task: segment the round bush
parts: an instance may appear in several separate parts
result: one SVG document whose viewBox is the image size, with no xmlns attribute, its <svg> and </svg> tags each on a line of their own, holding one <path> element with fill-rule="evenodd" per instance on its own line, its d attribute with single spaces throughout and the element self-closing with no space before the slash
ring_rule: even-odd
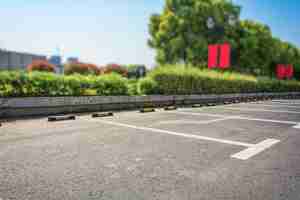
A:
<svg viewBox="0 0 300 200">
<path fill-rule="evenodd" d="M 96 65 L 87 63 L 73 63 L 65 65 L 65 74 L 68 75 L 74 74 L 91 75 L 98 75 L 102 72 L 101 71 Z"/>
<path fill-rule="evenodd" d="M 142 78 L 144 79 L 139 80 L 138 85 L 138 89 L 141 94 L 147 94 L 145 95 L 155 94 L 159 94 L 159 90 L 157 82 L 152 79 L 148 77 L 146 78 Z"/>
<path fill-rule="evenodd" d="M 55 70 L 55 66 L 51 64 L 47 61 L 43 60 L 36 60 L 32 62 L 33 63 L 27 66 L 28 71 L 32 72 L 33 71 L 50 72 L 54 72 Z"/>
<path fill-rule="evenodd" d="M 103 70 L 104 74 L 107 74 L 116 73 L 122 76 L 127 77 L 128 73 L 128 72 L 127 68 L 117 64 L 108 64 Z"/>
<path fill-rule="evenodd" d="M 104 75 L 97 77 L 94 83 L 94 88 L 97 92 L 97 95 L 105 96 L 120 95 L 127 95 L 129 94 L 128 83 L 127 79 L 117 74 L 111 74 L 107 75 Z"/>
</svg>

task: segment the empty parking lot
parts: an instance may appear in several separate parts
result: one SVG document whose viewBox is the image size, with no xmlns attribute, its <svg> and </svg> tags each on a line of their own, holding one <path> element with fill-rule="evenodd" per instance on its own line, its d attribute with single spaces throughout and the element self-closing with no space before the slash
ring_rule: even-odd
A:
<svg viewBox="0 0 300 200">
<path fill-rule="evenodd" d="M 74 121 L 49 122 L 45 119 L 22 120 L 6 123 L 0 128 L 0 199 L 120 199 L 124 200 L 151 199 L 179 199 L 205 199 L 224 200 L 241 199 L 245 200 L 260 199 L 266 200 L 283 199 L 300 199 L 300 100 L 276 100 L 267 102 L 246 103 L 198 108 L 181 108 L 175 111 L 161 111 L 141 114 L 135 111 L 116 113 L 115 116 L 104 118 L 92 118 L 88 115 L 81 115 Z"/>
</svg>

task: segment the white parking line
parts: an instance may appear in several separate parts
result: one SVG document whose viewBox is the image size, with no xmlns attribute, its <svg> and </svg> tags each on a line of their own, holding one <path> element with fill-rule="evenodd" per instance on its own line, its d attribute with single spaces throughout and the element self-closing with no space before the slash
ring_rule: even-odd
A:
<svg viewBox="0 0 300 200">
<path fill-rule="evenodd" d="M 295 126 L 294 127 L 294 128 L 299 129 L 300 129 L 300 123 Z"/>
<path fill-rule="evenodd" d="M 285 100 L 282 99 L 278 100 L 272 100 L 272 102 L 300 102 L 300 100 L 294 99 L 296 100 Z"/>
<path fill-rule="evenodd" d="M 237 116 L 236 119 L 246 120 L 251 121 L 256 121 L 265 122 L 276 123 L 287 124 L 294 125 L 300 123 L 298 122 L 290 121 L 274 120 L 268 119 L 252 118 L 245 117 L 239 116 Z"/>
<path fill-rule="evenodd" d="M 195 139 L 204 140 L 222 143 L 227 144 L 235 145 L 237 146 L 252 147 L 255 145 L 253 144 L 233 141 L 220 139 L 209 137 L 188 134 L 176 132 L 165 130 L 153 128 L 143 127 L 121 123 L 117 122 L 102 120 L 96 120 L 99 122 L 112 125 L 118 126 L 135 129 L 140 130 L 155 132 L 164 133 L 170 135 L 180 136 L 183 137 Z"/>
<path fill-rule="evenodd" d="M 206 116 L 210 117 L 225 118 L 230 118 L 235 117 L 237 116 L 221 115 L 217 114 L 203 113 L 195 113 L 191 112 L 177 111 L 170 111 L 167 113 L 184 114 L 199 116 Z M 186 111 L 190 110 L 192 111 L 195 109 L 185 109 Z M 202 109 L 201 107 L 200 109 Z"/>
<path fill-rule="evenodd" d="M 246 160 L 258 154 L 276 144 L 280 142 L 279 140 L 271 139 L 267 139 L 262 142 L 257 144 L 253 147 L 251 147 L 238 153 L 231 156 L 233 158 L 239 159 L 242 160 Z"/>
<path fill-rule="evenodd" d="M 238 119 L 252 121 L 259 121 L 264 122 L 277 123 L 286 124 L 295 125 L 300 124 L 300 122 L 289 121 L 275 120 L 267 119 L 255 118 L 239 116 L 228 116 L 223 115 L 223 118 L 234 119 Z M 173 113 L 186 115 L 190 115 L 207 116 L 211 116 L 220 117 L 220 115 L 216 115 L 208 113 L 197 113 L 187 112 L 177 111 L 173 111 Z"/>
<path fill-rule="evenodd" d="M 183 137 L 193 139 L 203 140 L 208 141 L 215 142 L 232 145 L 239 146 L 247 147 L 247 149 L 242 151 L 239 153 L 233 155 L 230 157 L 242 160 L 246 160 L 258 154 L 274 145 L 279 142 L 281 141 L 273 139 L 268 139 L 262 142 L 257 144 L 253 144 L 234 141 L 215 138 L 203 136 L 187 134 L 165 130 L 153 128 L 144 127 L 140 127 L 133 125 L 116 122 L 103 120 L 96 120 L 99 122 L 115 126 L 117 126 L 134 129 L 138 130 L 154 132 L 158 133 L 162 133 L 170 135 Z"/>
<path fill-rule="evenodd" d="M 160 124 L 203 124 L 203 125 L 205 124 L 209 124 L 222 121 L 233 119 L 235 119 L 235 117 L 225 117 L 227 118 L 223 118 L 211 120 L 198 121 L 190 120 L 176 120 L 164 121 L 158 123 Z"/>
<path fill-rule="evenodd" d="M 281 102 L 277 101 L 275 102 L 271 102 L 272 104 L 277 105 L 277 104 L 280 105 L 300 105 L 300 102 Z"/>
<path fill-rule="evenodd" d="M 297 114 L 300 114 L 300 112 L 295 111 L 291 111 L 275 110 L 260 109 L 256 109 L 242 108 L 228 107 L 224 107 L 223 105 L 222 109 L 231 110 L 246 111 L 253 111 L 266 112 L 281 113 Z"/>
<path fill-rule="evenodd" d="M 268 107 L 272 107 L 285 108 L 299 108 L 300 110 L 300 106 L 296 106 L 284 105 L 273 105 L 269 104 L 257 103 L 255 104 L 253 103 L 249 105 L 255 105 L 256 105 Z M 246 104 L 248 105 L 250 104 Z M 229 105 L 228 107 L 230 107 Z"/>
</svg>

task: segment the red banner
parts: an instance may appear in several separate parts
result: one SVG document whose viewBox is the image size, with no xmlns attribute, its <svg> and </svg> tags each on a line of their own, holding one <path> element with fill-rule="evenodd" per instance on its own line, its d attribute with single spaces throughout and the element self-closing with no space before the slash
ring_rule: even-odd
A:
<svg viewBox="0 0 300 200">
<path fill-rule="evenodd" d="M 224 45 L 220 45 L 221 50 L 220 55 L 220 62 L 219 67 L 223 69 L 229 68 L 230 66 L 230 65 L 231 49 L 229 44 L 222 44 Z"/>
<path fill-rule="evenodd" d="M 219 46 L 217 45 L 209 45 L 208 48 L 208 68 L 213 68 L 217 67 L 218 63 L 218 52 Z"/>
<path fill-rule="evenodd" d="M 285 73 L 285 77 L 289 79 L 293 78 L 294 74 L 294 70 L 293 65 L 286 65 Z"/>
<path fill-rule="evenodd" d="M 278 63 L 276 71 L 277 75 L 277 78 L 280 79 L 288 78 L 289 79 L 293 78 L 294 74 L 294 69 L 293 65 L 289 65 L 279 64 Z"/>
<path fill-rule="evenodd" d="M 285 65 L 281 64 L 278 64 L 277 67 L 276 71 L 277 75 L 277 78 L 280 79 L 284 79 L 285 77 Z"/>
</svg>

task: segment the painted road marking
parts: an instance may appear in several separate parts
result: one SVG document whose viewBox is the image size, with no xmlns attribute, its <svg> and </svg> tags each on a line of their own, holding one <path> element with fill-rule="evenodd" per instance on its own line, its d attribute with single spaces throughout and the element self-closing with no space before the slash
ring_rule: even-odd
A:
<svg viewBox="0 0 300 200">
<path fill-rule="evenodd" d="M 252 121 L 268 122 L 273 123 L 277 123 L 286 124 L 295 125 L 300 124 L 300 122 L 289 121 L 275 120 L 267 119 L 255 118 L 239 116 L 228 116 L 223 115 L 224 118 L 238 119 Z M 196 113 L 186 112 L 178 111 L 174 111 L 173 113 L 186 115 L 190 115 L 207 116 L 221 116 L 219 115 L 215 115 L 208 113 Z"/>
<path fill-rule="evenodd" d="M 294 127 L 294 128 L 299 129 L 300 129 L 300 123 L 295 126 Z"/>
<path fill-rule="evenodd" d="M 288 106 L 290 105 L 297 106 L 295 105 L 300 106 L 300 103 L 284 103 L 276 102 L 272 102 L 272 105 L 287 105 Z"/>
<path fill-rule="evenodd" d="M 102 120 L 98 120 L 96 121 L 101 122 L 107 124 L 118 126 L 129 128 L 146 131 L 164 133 L 170 135 L 180 136 L 183 137 L 195 139 L 204 140 L 228 144 L 239 146 L 250 147 L 255 146 L 252 144 L 246 143 L 233 141 L 220 139 L 210 137 L 195 135 L 188 134 L 176 132 L 165 130 L 153 128 L 143 127 L 121 123 L 117 122 Z"/>
<path fill-rule="evenodd" d="M 256 105 L 268 107 L 272 107 L 285 108 L 299 108 L 300 110 L 300 106 L 296 106 L 284 105 L 275 105 L 267 104 L 258 103 L 254 104 L 249 104 L 252 105 Z M 230 107 L 229 105 L 228 107 Z"/>
<path fill-rule="evenodd" d="M 239 159 L 242 160 L 246 160 L 262 152 L 276 144 L 280 142 L 280 140 L 272 139 L 268 139 L 263 141 L 262 142 L 257 144 L 254 146 L 240 152 L 231 156 L 233 158 Z"/>
<path fill-rule="evenodd" d="M 272 102 L 300 102 L 300 100 L 286 100 L 281 99 L 277 100 L 272 100 Z"/>
<path fill-rule="evenodd" d="M 247 147 L 247 149 L 242 151 L 239 153 L 233 155 L 230 157 L 242 160 L 246 160 L 258 154 L 274 145 L 279 142 L 281 141 L 273 139 L 268 139 L 258 144 L 253 144 L 234 141 L 215 138 L 188 134 L 176 132 L 165 130 L 153 128 L 144 127 L 140 127 L 128 124 L 121 123 L 117 122 L 102 120 L 98 120 L 99 122 L 111 125 L 116 126 L 124 127 L 138 130 L 154 132 L 158 133 L 162 133 L 170 135 L 177 136 L 194 139 L 202 140 L 221 143 L 226 144 L 240 146 Z"/>
<path fill-rule="evenodd" d="M 246 120 L 251 121 L 256 121 L 265 122 L 276 123 L 287 124 L 294 125 L 300 123 L 298 122 L 290 121 L 274 120 L 268 119 L 252 118 L 245 117 L 239 116 L 237 116 L 236 119 Z"/>
<path fill-rule="evenodd" d="M 284 101 L 272 101 L 271 103 L 275 104 L 290 105 L 300 105 L 300 102 L 299 101 L 295 102 L 297 101 L 294 102 Z"/>
<path fill-rule="evenodd" d="M 231 110 L 246 111 L 255 111 L 266 112 L 281 113 L 297 114 L 300 114 L 300 112 L 294 111 L 290 111 L 274 110 L 260 109 L 256 109 L 242 108 L 226 107 L 222 107 L 222 109 Z"/>
<path fill-rule="evenodd" d="M 209 124 L 213 123 L 227 120 L 233 119 L 236 117 L 225 117 L 227 118 L 223 118 L 211 120 L 200 121 L 188 120 L 176 120 L 164 121 L 158 123 L 160 124 Z"/>
<path fill-rule="evenodd" d="M 177 114 L 177 113 L 181 114 L 185 114 L 199 116 L 206 116 L 210 117 L 225 118 L 230 118 L 235 117 L 237 116 L 222 115 L 217 114 L 203 113 L 195 113 L 191 112 L 177 111 L 171 111 L 167 113 L 173 113 Z M 184 110 L 188 110 L 190 109 L 186 109 Z M 195 109 L 191 110 L 192 111 Z M 202 109 L 201 107 L 200 109 Z"/>
</svg>

